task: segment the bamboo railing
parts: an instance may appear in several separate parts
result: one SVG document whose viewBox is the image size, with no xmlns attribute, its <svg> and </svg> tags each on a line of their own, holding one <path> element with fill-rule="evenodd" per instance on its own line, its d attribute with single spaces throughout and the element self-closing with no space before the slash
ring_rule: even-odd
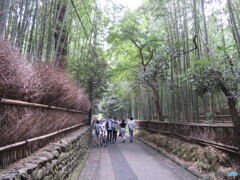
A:
<svg viewBox="0 0 240 180">
<path fill-rule="evenodd" d="M 83 123 L 67 128 L 52 133 L 37 137 L 26 140 L 2 147 L 0 147 L 0 168 L 4 168 L 4 167 L 21 159 L 26 157 L 38 149 L 50 143 L 50 142 L 54 142 L 65 136 L 68 133 L 72 132 L 72 131 L 81 127 L 85 126 L 86 123 Z"/>
<path fill-rule="evenodd" d="M 28 143 L 44 139 L 51 137 L 52 137 L 61 133 L 67 132 L 67 131 L 78 128 L 78 127 L 82 127 L 82 126 L 86 124 L 84 123 L 80 123 L 82 124 L 75 125 L 71 127 L 66 128 L 58 131 L 41 136 L 33 138 L 23 141 L 19 142 L 9 145 L 1 147 L 0 148 L 0 152 L 5 151 L 9 149 L 17 147 Z"/>
<path fill-rule="evenodd" d="M 41 104 L 27 102 L 15 100 L 1 98 L 0 100 L 0 104 L 13 105 L 24 106 L 31 107 L 42 108 L 56 110 L 65 111 L 77 113 L 84 114 L 85 114 L 87 113 L 83 111 L 79 111 L 71 109 L 64 108 L 60 107 L 52 106 Z"/>
<path fill-rule="evenodd" d="M 138 129 L 142 129 L 149 130 L 153 132 L 157 132 L 163 134 L 194 142 L 204 145 L 209 145 L 215 147 L 219 149 L 225 150 L 239 154 L 240 154 L 235 140 L 234 127 L 232 124 L 210 124 L 188 123 L 167 122 L 145 121 L 135 121 L 137 130 Z"/>
<path fill-rule="evenodd" d="M 40 136 L 29 139 L 15 143 L 0 147 L 0 168 L 3 168 L 8 165 L 28 156 L 35 151 L 40 148 L 50 143 L 51 142 L 55 142 L 65 136 L 69 133 L 86 125 L 86 122 L 85 122 L 69 127 L 50 133 Z M 44 105 L 45 104 L 40 104 L 27 102 L 15 100 L 1 98 L 0 100 L 0 104 L 7 105 L 11 105 L 27 107 L 42 108 L 52 110 L 65 111 L 71 113 L 87 114 L 87 112 L 64 108 L 60 107 Z"/>
</svg>

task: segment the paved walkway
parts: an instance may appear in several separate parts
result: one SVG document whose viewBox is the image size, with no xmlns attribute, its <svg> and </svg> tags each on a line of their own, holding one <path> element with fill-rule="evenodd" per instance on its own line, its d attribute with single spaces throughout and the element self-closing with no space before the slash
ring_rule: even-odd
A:
<svg viewBox="0 0 240 180">
<path fill-rule="evenodd" d="M 197 180 L 198 178 L 187 171 L 156 151 L 139 141 L 135 139 L 134 143 L 130 143 L 128 139 L 125 143 L 121 143 L 120 139 L 117 144 L 108 144 L 108 148 L 100 147 L 93 147 L 88 160 L 84 169 L 79 179 L 106 180 L 157 180 Z"/>
</svg>

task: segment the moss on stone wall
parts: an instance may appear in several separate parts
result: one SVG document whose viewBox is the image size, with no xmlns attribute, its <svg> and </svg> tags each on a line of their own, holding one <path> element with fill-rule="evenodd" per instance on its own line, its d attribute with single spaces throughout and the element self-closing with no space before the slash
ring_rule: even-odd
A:
<svg viewBox="0 0 240 180">
<path fill-rule="evenodd" d="M 84 160 L 90 146 L 91 142 L 91 127 L 86 127 L 79 130 L 60 140 L 59 142 L 50 144 L 27 158 L 22 160 L 19 162 L 10 166 L 3 170 L 0 170 L 0 179 L 3 180 L 21 179 L 46 180 L 51 180 L 68 179 L 74 171 L 77 166 Z"/>
</svg>

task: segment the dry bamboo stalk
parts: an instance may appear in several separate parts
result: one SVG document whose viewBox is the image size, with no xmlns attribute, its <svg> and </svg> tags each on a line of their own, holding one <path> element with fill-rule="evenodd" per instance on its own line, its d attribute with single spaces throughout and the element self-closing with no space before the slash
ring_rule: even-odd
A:
<svg viewBox="0 0 240 180">
<path fill-rule="evenodd" d="M 222 125 L 216 124 L 211 124 L 213 125 L 209 124 L 204 124 L 194 123 L 188 124 L 190 123 L 184 123 L 168 122 L 163 122 L 149 121 L 150 123 L 163 124 L 173 124 L 186 126 L 190 126 L 203 127 L 217 127 L 230 128 L 235 127 L 231 124 Z"/>
<path fill-rule="evenodd" d="M 61 130 L 45 135 L 30 139 L 16 143 L 9 145 L 1 147 L 0 148 L 0 152 L 3 151 L 16 147 L 26 144 L 30 142 L 32 142 L 43 139 L 53 136 L 62 132 L 64 132 L 68 130 L 73 129 L 77 127 L 79 127 L 85 124 L 86 123 L 80 123 L 82 124 L 75 125 Z"/>
<path fill-rule="evenodd" d="M 26 144 L 26 141 L 23 141 L 16 143 L 2 147 L 0 147 L 0 152 L 5 150 L 10 149 L 14 147 L 20 146 L 21 145 Z"/>
<path fill-rule="evenodd" d="M 39 140 L 47 138 L 55 135 L 59 133 L 57 130 L 56 132 L 50 133 L 46 135 L 41 136 L 34 138 L 33 138 L 26 140 L 26 144 L 27 143 Z"/>
<path fill-rule="evenodd" d="M 231 115 L 215 115 L 214 118 L 227 117 L 231 117 Z M 201 118 L 205 118 L 205 116 L 198 116 Z"/>
<path fill-rule="evenodd" d="M 0 103 L 3 104 L 16 105 L 23 106 L 34 107 L 41 108 L 45 108 L 49 109 L 58 110 L 71 112 L 85 114 L 87 113 L 83 111 L 78 111 L 73 109 L 69 109 L 60 107 L 52 106 L 42 104 L 34 103 L 27 102 L 16 100 L 1 98 Z"/>
<path fill-rule="evenodd" d="M 184 139 L 189 141 L 192 140 L 208 144 L 209 145 L 213 145 L 217 147 L 217 146 L 225 148 L 229 148 L 228 149 L 233 151 L 230 152 L 235 151 L 236 153 L 238 152 L 239 154 L 238 149 L 238 148 L 234 146 L 226 145 L 227 144 L 218 143 L 210 141 L 206 141 L 201 139 L 190 137 L 188 137 L 172 133 L 164 131 L 156 130 L 157 129 L 152 129 L 148 128 L 147 130 L 148 130 L 161 133 L 163 134 L 167 134 L 183 138 Z"/>
<path fill-rule="evenodd" d="M 68 111 L 68 109 L 54 106 L 50 106 L 51 109 L 61 110 L 66 111 Z"/>
<path fill-rule="evenodd" d="M 7 99 L 1 98 L 1 104 L 7 104 L 16 105 L 27 106 L 38 107 L 45 108 L 49 108 L 49 107 L 48 105 L 44 105 L 35 103 L 31 103 L 22 101 Z"/>
</svg>

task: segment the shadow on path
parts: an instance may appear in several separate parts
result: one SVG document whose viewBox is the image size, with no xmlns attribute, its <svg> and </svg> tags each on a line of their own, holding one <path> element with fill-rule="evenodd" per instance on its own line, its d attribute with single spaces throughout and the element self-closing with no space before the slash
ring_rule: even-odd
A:
<svg viewBox="0 0 240 180">
<path fill-rule="evenodd" d="M 108 149 L 109 149 L 112 165 L 116 180 L 137 180 L 137 177 L 131 168 L 128 163 L 118 146 L 119 145 L 113 144 L 109 144 Z"/>
</svg>

